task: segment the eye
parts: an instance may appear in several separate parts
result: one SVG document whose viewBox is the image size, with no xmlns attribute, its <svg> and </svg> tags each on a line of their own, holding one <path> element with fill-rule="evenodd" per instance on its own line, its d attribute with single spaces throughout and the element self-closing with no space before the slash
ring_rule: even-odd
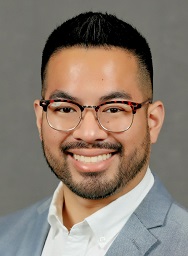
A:
<svg viewBox="0 0 188 256">
<path fill-rule="evenodd" d="M 130 113 L 128 112 L 132 111 L 132 109 L 129 105 L 125 104 L 124 104 L 118 103 L 120 104 L 111 104 L 107 105 L 107 104 L 102 107 L 101 110 L 104 113 L 114 114 L 121 113 Z"/>
<path fill-rule="evenodd" d="M 110 108 L 103 110 L 103 112 L 110 113 L 117 113 L 118 112 L 123 111 L 125 110 L 117 107 L 110 107 Z"/>
<path fill-rule="evenodd" d="M 76 112 L 76 110 L 70 107 L 63 107 L 59 108 L 61 107 L 57 108 L 56 107 L 55 111 L 58 111 L 62 113 L 67 113 L 68 114 L 69 113 Z"/>
<path fill-rule="evenodd" d="M 51 106 L 49 106 L 52 111 L 54 112 L 67 114 L 77 112 L 77 106 L 73 104 L 70 104 L 66 102 L 55 102 L 51 104 L 49 105 Z"/>
</svg>

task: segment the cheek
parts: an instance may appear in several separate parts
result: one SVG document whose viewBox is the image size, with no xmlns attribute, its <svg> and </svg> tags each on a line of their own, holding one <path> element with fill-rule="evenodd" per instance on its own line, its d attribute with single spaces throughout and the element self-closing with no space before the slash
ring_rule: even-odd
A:
<svg viewBox="0 0 188 256">
<path fill-rule="evenodd" d="M 42 131 L 41 135 L 43 143 L 52 151 L 52 148 L 54 153 L 57 149 L 59 152 L 59 148 L 63 142 L 64 142 L 68 135 L 67 133 L 63 132 L 57 131 L 53 129 L 44 121 L 42 125 Z"/>
<path fill-rule="evenodd" d="M 134 118 L 133 123 L 131 128 L 135 131 L 134 132 L 135 136 L 145 136 L 146 130 L 148 130 L 148 120 L 147 113 L 145 111 L 141 111 L 142 109 L 140 110 L 141 114 L 140 112 L 139 114 L 139 110 L 134 116 Z"/>
<path fill-rule="evenodd" d="M 114 135 L 115 139 L 121 143 L 124 149 L 124 150 L 127 154 L 132 151 L 134 151 L 136 147 L 142 143 L 144 138 L 145 138 L 147 130 L 147 122 L 145 118 L 145 121 L 141 120 L 140 120 L 135 116 L 132 126 L 126 131 L 123 133 Z"/>
<path fill-rule="evenodd" d="M 116 141 L 120 143 L 123 147 L 123 154 L 126 155 L 127 155 L 135 149 L 136 144 L 136 140 L 137 140 L 132 132 L 128 130 L 129 131 L 122 132 L 124 133 L 117 134 L 114 136 Z"/>
</svg>

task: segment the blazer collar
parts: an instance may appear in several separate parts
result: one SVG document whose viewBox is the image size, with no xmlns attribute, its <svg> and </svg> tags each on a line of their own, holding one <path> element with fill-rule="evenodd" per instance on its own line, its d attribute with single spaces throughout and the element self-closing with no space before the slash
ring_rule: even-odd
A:
<svg viewBox="0 0 188 256">
<path fill-rule="evenodd" d="M 28 218 L 30 219 L 25 224 L 25 231 L 22 238 L 22 242 L 19 244 L 19 248 L 16 254 L 16 256 L 28 256 L 32 255 L 37 256 L 41 255 L 47 236 L 50 228 L 48 223 L 47 220 L 48 211 L 51 200 L 51 198 L 49 199 L 44 201 L 37 207 L 33 209 L 32 218 Z"/>
<path fill-rule="evenodd" d="M 153 186 L 147 195 L 125 225 L 111 246 L 105 256 L 113 256 L 117 255 L 119 256 L 128 255 L 132 255 L 136 256 L 145 255 L 149 251 L 151 247 L 156 246 L 159 242 L 157 238 L 153 235 L 150 229 L 155 227 L 159 227 L 163 225 L 167 214 L 170 207 L 172 203 L 172 199 L 164 187 L 155 175 L 155 181 Z"/>
</svg>

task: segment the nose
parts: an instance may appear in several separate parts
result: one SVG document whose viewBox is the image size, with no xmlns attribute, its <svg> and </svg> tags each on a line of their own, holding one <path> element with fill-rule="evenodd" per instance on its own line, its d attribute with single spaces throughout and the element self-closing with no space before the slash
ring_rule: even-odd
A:
<svg viewBox="0 0 188 256">
<path fill-rule="evenodd" d="M 103 129 L 99 124 L 97 119 L 96 114 L 94 109 L 85 109 L 83 114 L 81 122 L 77 128 L 73 131 L 73 136 L 75 139 L 84 141 L 88 143 L 92 143 L 96 141 L 101 141 L 106 139 L 108 135 L 108 132 Z"/>
</svg>

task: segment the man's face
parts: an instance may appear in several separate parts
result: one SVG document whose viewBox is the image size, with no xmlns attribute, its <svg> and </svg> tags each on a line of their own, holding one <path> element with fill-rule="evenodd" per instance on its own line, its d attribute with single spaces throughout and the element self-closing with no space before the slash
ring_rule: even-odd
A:
<svg viewBox="0 0 188 256">
<path fill-rule="evenodd" d="M 38 111 L 37 117 L 45 156 L 49 165 L 58 178 L 63 181 L 66 187 L 81 197 L 91 199 L 98 199 L 116 195 L 124 194 L 138 184 L 143 177 L 147 168 L 150 151 L 150 136 L 147 117 L 147 105 L 137 111 L 134 117 L 134 121 L 130 129 L 124 132 L 114 133 L 103 130 L 99 125 L 96 119 L 95 110 L 91 109 L 85 109 L 83 115 L 82 121 L 76 129 L 72 131 L 66 132 L 54 130 L 48 125 L 45 112 Z M 103 103 L 103 99 L 109 96 L 110 100 L 127 100 L 140 103 L 147 100 L 141 90 L 139 77 L 137 60 L 132 54 L 117 48 L 108 49 L 98 48 L 77 48 L 62 49 L 51 57 L 47 66 L 45 99 L 56 98 L 63 92 L 76 99 L 76 102 L 82 105 L 98 105 Z M 77 154 L 79 160 L 75 159 Z"/>
</svg>

